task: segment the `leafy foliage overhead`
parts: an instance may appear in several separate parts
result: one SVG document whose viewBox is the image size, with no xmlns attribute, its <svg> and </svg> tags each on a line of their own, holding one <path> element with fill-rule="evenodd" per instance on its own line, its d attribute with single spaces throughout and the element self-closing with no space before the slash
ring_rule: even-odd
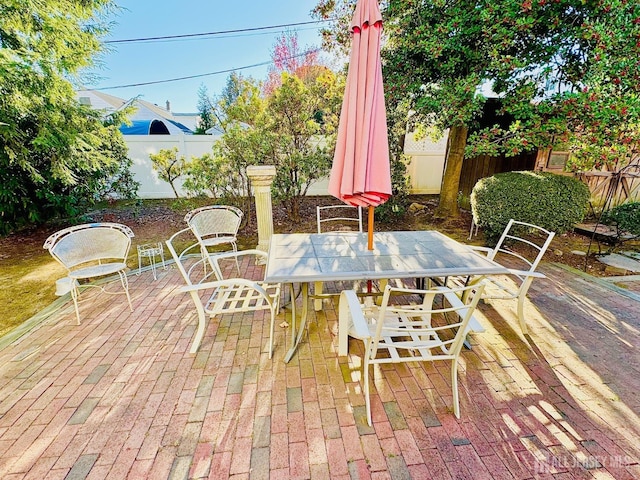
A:
<svg viewBox="0 0 640 480">
<path fill-rule="evenodd" d="M 505 152 L 508 156 L 561 141 L 570 148 L 578 161 L 575 168 L 589 168 L 630 159 L 630 147 L 635 147 L 640 139 L 640 3 L 623 0 L 552 0 L 450 2 L 446 1 L 390 0 L 385 11 L 388 40 L 385 52 L 386 80 L 390 94 L 409 95 L 418 121 L 433 123 L 444 128 L 463 124 L 476 131 L 470 136 L 467 154 Z M 479 130 L 476 122 L 484 99 L 479 89 L 482 84 L 501 98 L 503 110 L 513 121 L 507 126 L 494 125 Z"/>
<path fill-rule="evenodd" d="M 469 1 L 429 0 L 382 0 L 386 40 L 383 56 L 385 88 L 389 97 L 409 101 L 413 122 L 457 130 L 450 145 L 441 199 L 450 204 L 455 202 L 462 157 L 481 153 L 513 155 L 536 148 L 545 148 L 561 141 L 573 154 L 573 168 L 580 170 L 603 166 L 615 168 L 637 157 L 640 137 L 640 4 L 635 0 L 485 0 Z M 319 0 L 315 13 L 322 18 L 335 18 L 327 37 L 348 42 L 345 26 L 356 0 Z M 492 90 L 502 101 L 502 113 L 513 120 L 507 125 L 496 125 L 480 128 L 477 122 L 488 90 Z M 445 210 L 453 214 L 455 209 L 449 204 Z"/>
</svg>

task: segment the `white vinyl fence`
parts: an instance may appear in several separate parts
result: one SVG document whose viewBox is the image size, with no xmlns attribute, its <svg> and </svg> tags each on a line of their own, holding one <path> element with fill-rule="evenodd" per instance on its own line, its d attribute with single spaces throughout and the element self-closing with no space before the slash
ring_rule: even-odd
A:
<svg viewBox="0 0 640 480">
<path fill-rule="evenodd" d="M 132 170 L 135 180 L 141 184 L 137 195 L 142 199 L 165 198 L 171 198 L 175 196 L 169 184 L 159 178 L 152 166 L 150 154 L 155 154 L 162 150 L 178 149 L 178 156 L 184 156 L 188 159 L 201 156 L 206 153 L 211 153 L 213 144 L 218 137 L 207 135 L 126 135 L 124 139 L 129 149 L 129 158 L 133 161 Z M 180 196 L 187 196 L 181 188 L 182 180 L 178 179 L 175 184 Z"/>
<path fill-rule="evenodd" d="M 129 149 L 129 158 L 133 161 L 132 170 L 135 180 L 141 184 L 137 194 L 142 199 L 173 198 L 174 194 L 169 184 L 158 178 L 157 174 L 153 169 L 149 154 L 156 154 L 161 150 L 178 149 L 178 156 L 184 156 L 188 160 L 194 157 L 199 157 L 206 153 L 211 153 L 213 145 L 219 137 L 208 135 L 126 135 L 124 139 Z M 411 134 L 406 136 L 405 153 L 412 156 L 408 171 L 411 178 L 411 188 L 410 193 L 421 194 L 436 194 L 440 192 L 446 143 L 446 138 L 437 143 L 426 140 L 415 142 Z M 328 179 L 323 179 L 310 186 L 309 195 L 328 195 Z M 182 180 L 178 179 L 175 184 L 180 196 L 186 196 L 186 192 L 182 191 Z"/>
</svg>

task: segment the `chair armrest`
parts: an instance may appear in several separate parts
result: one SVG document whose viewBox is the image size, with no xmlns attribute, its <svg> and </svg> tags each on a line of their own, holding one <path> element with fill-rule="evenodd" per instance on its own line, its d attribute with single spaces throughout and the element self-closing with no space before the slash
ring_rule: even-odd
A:
<svg viewBox="0 0 640 480">
<path fill-rule="evenodd" d="M 228 279 L 220 280 L 189 285 L 181 287 L 180 291 L 187 293 L 204 290 L 209 290 L 227 286 L 228 287 L 239 285 L 253 289 L 260 293 L 263 297 L 271 302 L 271 298 L 264 288 L 257 282 L 251 280 L 240 278 L 232 278 Z"/>
<path fill-rule="evenodd" d="M 489 256 L 492 252 L 493 254 L 494 249 L 488 247 L 482 246 L 469 245 L 468 248 L 473 251 L 479 253 L 486 254 L 484 255 Z"/>
<path fill-rule="evenodd" d="M 444 296 L 450 304 L 454 307 L 459 307 L 463 305 L 462 300 L 457 296 L 455 292 L 449 290 L 444 287 L 438 287 L 437 289 L 442 291 Z M 470 332 L 474 332 L 481 333 L 485 332 L 485 329 L 473 314 L 469 321 L 466 333 Z M 465 315 L 468 310 L 464 309 L 459 311 L 459 315 Z"/>
<path fill-rule="evenodd" d="M 255 249 L 244 250 L 223 252 L 218 253 L 212 252 L 208 255 L 213 259 L 217 260 L 229 258 L 238 258 L 247 255 L 254 255 L 265 259 L 268 257 L 267 253 L 261 250 Z"/>
<path fill-rule="evenodd" d="M 176 261 L 181 261 L 183 257 L 187 256 L 187 252 L 197 247 L 199 247 L 199 243 L 197 241 L 185 248 L 179 253 L 175 250 L 174 243 L 178 237 L 186 233 L 191 234 L 193 240 L 193 235 L 191 229 L 187 227 L 175 233 L 167 240 L 165 242 L 175 262 Z"/>
<path fill-rule="evenodd" d="M 208 257 L 209 263 L 214 271 L 216 276 L 221 279 L 223 278 L 223 271 L 220 267 L 220 260 L 230 259 L 235 260 L 239 267 L 239 258 L 251 255 L 255 257 L 256 264 L 262 263 L 266 264 L 268 255 L 264 251 L 256 249 L 249 249 L 247 250 L 232 251 L 220 252 L 221 253 L 212 252 L 208 253 Z"/>
<path fill-rule="evenodd" d="M 208 254 L 209 260 L 213 268 L 218 270 L 218 275 L 222 276 L 222 271 L 219 265 L 219 260 L 230 259 L 234 259 L 237 263 L 239 258 L 250 255 L 256 256 L 256 263 L 258 263 L 258 259 L 260 259 L 262 263 L 266 263 L 268 256 L 266 252 L 256 249 L 249 249 L 247 250 L 232 251 L 220 252 L 221 253 L 211 252 Z"/>
<path fill-rule="evenodd" d="M 238 278 L 219 280 L 184 286 L 179 291 L 189 293 L 195 305 L 198 316 L 198 325 L 195 336 L 189 353 L 196 353 L 203 337 L 207 323 L 207 316 L 212 317 L 219 314 L 245 312 L 270 309 L 272 319 L 271 328 L 273 328 L 273 318 L 278 308 L 280 295 L 279 284 L 274 285 L 277 289 L 271 296 L 262 285 L 250 280 Z M 204 290 L 213 290 L 208 300 L 204 301 L 199 293 Z M 266 289 L 271 287 L 265 284 Z"/>
<path fill-rule="evenodd" d="M 351 290 L 346 290 L 340 293 L 339 308 L 339 348 L 338 354 L 342 356 L 347 355 L 348 351 L 348 336 L 350 335 L 356 338 L 363 339 L 370 338 L 371 336 L 368 325 L 363 313 L 362 308 L 355 291 Z"/>
<path fill-rule="evenodd" d="M 521 277 L 545 278 L 547 277 L 543 274 L 539 272 L 535 271 L 525 271 L 512 269 L 508 269 L 508 273 L 512 275 L 515 275 Z"/>
</svg>

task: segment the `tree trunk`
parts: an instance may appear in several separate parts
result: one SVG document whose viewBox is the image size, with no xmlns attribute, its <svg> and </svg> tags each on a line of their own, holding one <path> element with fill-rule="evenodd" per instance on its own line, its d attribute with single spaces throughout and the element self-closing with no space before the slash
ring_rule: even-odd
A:
<svg viewBox="0 0 640 480">
<path fill-rule="evenodd" d="M 300 221 L 300 197 L 296 196 L 293 196 L 289 201 L 290 210 L 289 211 L 289 215 L 291 220 L 296 223 Z"/>
<path fill-rule="evenodd" d="M 175 187 L 173 181 L 169 181 L 170 185 L 174 193 L 176 199 L 180 198 L 176 188 Z"/>
<path fill-rule="evenodd" d="M 461 174 L 467 140 L 468 128 L 464 126 L 455 126 L 450 129 L 448 140 L 445 167 L 441 188 L 439 203 L 434 215 L 437 218 L 454 218 L 459 216 L 459 210 L 457 200 Z"/>
</svg>

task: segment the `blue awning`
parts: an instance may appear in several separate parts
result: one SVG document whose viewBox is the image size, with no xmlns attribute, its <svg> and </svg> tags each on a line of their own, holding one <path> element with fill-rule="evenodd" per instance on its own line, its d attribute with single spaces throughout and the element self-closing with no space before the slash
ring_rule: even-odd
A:
<svg viewBox="0 0 640 480">
<path fill-rule="evenodd" d="M 123 135 L 170 135 L 171 133 L 167 124 L 171 124 L 181 130 L 185 134 L 194 134 L 189 128 L 178 122 L 166 119 L 161 120 L 159 119 L 154 119 L 152 120 L 135 120 L 131 121 L 131 125 L 121 125 L 119 128 Z"/>
</svg>

